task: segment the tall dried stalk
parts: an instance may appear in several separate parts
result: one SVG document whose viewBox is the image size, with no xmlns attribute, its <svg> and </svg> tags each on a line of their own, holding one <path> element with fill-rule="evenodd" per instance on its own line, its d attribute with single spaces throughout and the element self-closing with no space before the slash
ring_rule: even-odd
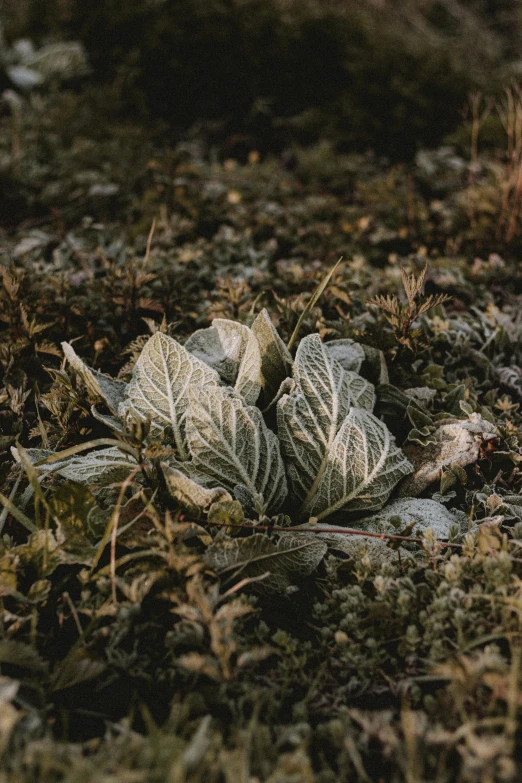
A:
<svg viewBox="0 0 522 783">
<path fill-rule="evenodd" d="M 522 87 L 514 83 L 505 89 L 505 95 L 504 99 L 496 103 L 495 108 L 506 133 L 507 142 L 506 151 L 506 161 L 503 179 L 503 193 L 499 219 L 496 232 L 496 239 L 503 239 L 509 244 L 515 236 L 519 219 L 522 194 Z"/>
<path fill-rule="evenodd" d="M 479 92 L 469 93 L 468 100 L 468 109 L 471 114 L 471 150 L 468 182 L 469 194 L 469 218 L 471 226 L 475 228 L 476 222 L 476 206 L 471 191 L 475 184 L 475 177 L 478 166 L 478 145 L 480 130 L 490 113 L 493 106 L 492 99 L 483 99 L 483 94 Z"/>
</svg>

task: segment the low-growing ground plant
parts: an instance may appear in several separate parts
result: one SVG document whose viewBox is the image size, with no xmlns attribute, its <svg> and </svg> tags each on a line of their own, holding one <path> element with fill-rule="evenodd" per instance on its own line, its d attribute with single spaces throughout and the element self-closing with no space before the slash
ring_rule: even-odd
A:
<svg viewBox="0 0 522 783">
<path fill-rule="evenodd" d="M 24 462 L 29 457 L 43 475 L 54 473 L 70 481 L 103 487 L 128 472 L 141 472 L 146 483 L 159 479 L 184 509 L 192 513 L 204 511 L 217 502 L 239 502 L 245 515 L 254 518 L 288 512 L 292 524 L 342 515 L 342 520 L 382 509 L 399 481 L 414 470 L 384 422 L 372 413 L 377 400 L 376 387 L 359 373 L 366 359 L 365 346 L 346 338 L 323 343 L 317 333 L 303 337 L 293 358 L 274 327 L 266 310 L 262 310 L 250 326 L 217 317 L 210 328 L 196 331 L 183 346 L 165 332 L 157 331 L 143 346 L 127 382 L 110 378 L 86 366 L 67 342 L 62 345 L 68 363 L 83 382 L 88 395 L 109 410 L 104 415 L 93 405 L 93 415 L 123 441 L 87 454 L 72 453 L 14 452 Z M 426 435 L 436 432 L 420 391 L 410 417 L 424 425 Z M 492 438 L 495 428 L 481 424 L 479 417 L 470 431 Z M 450 425 L 468 432 L 467 423 Z M 383 374 L 383 357 L 374 350 Z M 128 436 L 139 431 L 134 444 Z M 426 466 L 416 465 L 418 475 Z"/>
</svg>

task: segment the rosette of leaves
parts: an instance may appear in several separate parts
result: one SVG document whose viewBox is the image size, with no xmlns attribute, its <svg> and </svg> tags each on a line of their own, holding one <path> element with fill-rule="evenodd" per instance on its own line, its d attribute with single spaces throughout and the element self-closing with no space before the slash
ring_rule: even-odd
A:
<svg viewBox="0 0 522 783">
<path fill-rule="evenodd" d="M 289 509 L 294 520 L 323 519 L 338 511 L 367 512 L 382 509 L 398 481 L 412 469 L 385 424 L 372 413 L 376 398 L 375 387 L 358 373 L 365 356 L 363 347 L 347 339 L 324 344 L 318 335 L 309 335 L 300 341 L 294 361 L 275 329 L 267 312 L 263 310 L 250 327 L 224 319 L 215 319 L 211 327 L 197 331 L 184 346 L 165 333 L 156 332 L 145 345 L 135 365 L 129 382 L 115 381 L 87 367 L 68 344 L 63 345 L 68 362 L 82 378 L 93 401 L 103 401 L 112 415 L 95 414 L 121 434 L 126 418 L 148 423 L 144 449 L 133 457 L 128 448 L 122 460 L 130 470 L 154 457 L 154 444 L 161 443 L 161 468 L 168 490 L 181 505 L 190 510 L 205 510 L 214 502 L 237 498 L 248 514 L 272 514 Z M 70 480 L 92 482 L 98 464 L 102 474 L 117 457 L 113 447 L 54 462 L 54 470 Z M 277 414 L 277 431 L 269 427 L 262 410 L 275 407 Z M 43 472 L 52 466 L 41 465 Z"/>
</svg>

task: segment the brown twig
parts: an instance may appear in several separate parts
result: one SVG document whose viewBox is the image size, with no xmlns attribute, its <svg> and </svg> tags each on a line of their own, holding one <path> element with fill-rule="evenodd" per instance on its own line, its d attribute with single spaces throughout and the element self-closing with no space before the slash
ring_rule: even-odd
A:
<svg viewBox="0 0 522 783">
<path fill-rule="evenodd" d="M 156 219 L 154 218 L 150 229 L 147 241 L 146 247 L 146 251 L 144 257 L 142 261 L 141 272 L 143 273 L 149 258 L 151 249 L 152 240 L 154 235 L 156 224 Z"/>
<path fill-rule="evenodd" d="M 76 625 L 80 639 L 83 639 L 84 635 L 84 631 L 81 624 L 77 610 L 68 592 L 63 592 L 63 598 L 69 607 L 72 616 Z"/>
</svg>

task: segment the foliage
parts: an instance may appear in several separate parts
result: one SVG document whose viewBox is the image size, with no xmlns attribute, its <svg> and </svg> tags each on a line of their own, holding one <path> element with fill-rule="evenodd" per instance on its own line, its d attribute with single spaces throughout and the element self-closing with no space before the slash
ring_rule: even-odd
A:
<svg viewBox="0 0 522 783">
<path fill-rule="evenodd" d="M 267 364 L 263 373 L 262 355 L 267 354 L 267 343 L 257 338 L 269 316 L 264 310 L 250 328 L 226 319 L 216 319 L 212 328 L 194 333 L 185 346 L 159 331 L 148 340 L 135 363 L 128 385 L 97 376 L 81 362 L 70 345 L 63 343 L 68 358 L 93 395 L 118 411 L 119 419 L 109 425 L 121 434 L 130 415 L 146 425 L 146 445 L 161 443 L 172 451 L 167 463 L 168 486 L 181 498 L 187 478 L 208 488 L 228 489 L 251 512 L 279 512 L 285 500 L 292 509 L 298 504 L 296 519 L 316 516 L 319 520 L 339 510 L 369 510 L 381 508 L 399 479 L 412 470 L 385 425 L 371 413 L 376 401 L 374 386 L 353 370 L 345 370 L 315 335 L 304 337 L 296 351 L 292 380 L 286 378 L 284 363 L 279 364 L 281 390 L 270 406 L 277 402 L 278 436 L 267 427 L 259 408 L 254 407 L 262 387 L 267 385 Z M 60 459 L 60 454 L 45 457 L 42 466 L 46 472 L 51 461 L 59 475 L 82 482 L 99 481 L 121 463 L 115 448 Z M 269 333 L 270 344 L 284 345 L 274 328 Z M 349 346 L 349 357 L 364 350 L 356 342 Z M 293 494 L 288 497 L 286 469 Z M 195 487 L 189 504 L 193 507 L 197 491 Z M 275 366 L 269 364 L 268 379 Z"/>
<path fill-rule="evenodd" d="M 368 305 L 374 305 L 383 311 L 386 318 L 395 329 L 396 337 L 399 343 L 413 350 L 409 333 L 413 325 L 421 315 L 447 301 L 449 297 L 444 294 L 421 297 L 427 270 L 427 263 L 418 277 L 413 274 L 408 275 L 402 267 L 401 270 L 402 281 L 407 299 L 407 306 L 402 306 L 396 296 L 377 296 L 369 301 Z"/>
<path fill-rule="evenodd" d="M 294 150 L 295 159 L 255 154 L 244 164 L 198 135 L 174 147 L 148 128 L 132 129 L 101 106 L 102 96 L 62 89 L 24 97 L 18 159 L 13 160 L 12 114 L 0 115 L 3 196 L 2 273 L 0 292 L 0 531 L 0 746 L 2 773 L 8 781 L 190 780 L 449 781 L 520 779 L 520 719 L 521 351 L 519 237 L 495 236 L 499 212 L 478 210 L 471 226 L 468 153 L 445 149 L 421 153 L 415 166 L 389 166 L 371 156 L 341 155 L 330 145 Z M 370 302 L 381 296 L 402 302 L 403 277 L 425 283 L 414 303 L 450 296 L 417 316 L 406 332 L 412 348 Z M 231 420 L 244 436 L 239 460 L 231 437 L 219 438 L 218 460 L 206 437 Z M 474 187 L 487 185 L 499 205 L 498 181 L 477 174 Z M 360 491 L 375 462 L 361 463 L 375 453 L 380 480 Z M 503 157 L 503 148 L 484 156 L 479 146 L 479 161 L 485 169 Z M 326 517 L 329 508 L 348 497 L 345 510 Z"/>
</svg>

